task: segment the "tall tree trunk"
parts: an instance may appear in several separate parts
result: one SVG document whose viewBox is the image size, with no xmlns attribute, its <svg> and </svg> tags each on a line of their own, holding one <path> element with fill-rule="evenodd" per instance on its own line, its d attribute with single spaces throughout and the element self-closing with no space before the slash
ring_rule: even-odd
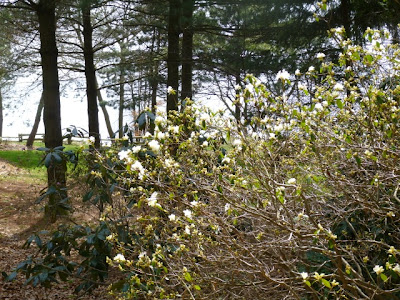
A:
<svg viewBox="0 0 400 300">
<path fill-rule="evenodd" d="M 238 94 L 235 100 L 235 118 L 238 124 L 239 122 L 240 124 L 241 112 L 240 98 Z M 238 74 L 236 74 L 235 79 L 237 87 L 239 84 L 240 86 L 241 80 L 240 73 Z"/>
<path fill-rule="evenodd" d="M 92 136 L 96 139 L 94 144 L 95 148 L 100 148 L 100 136 L 98 116 L 97 95 L 97 91 L 95 71 L 94 60 L 94 54 L 92 42 L 92 36 L 93 30 L 91 22 L 91 10 L 90 3 L 85 3 L 82 8 L 83 29 L 84 47 L 85 69 L 86 84 L 87 98 L 88 110 L 89 132 L 89 136 Z"/>
<path fill-rule="evenodd" d="M 156 112 L 157 102 L 157 93 L 159 82 L 159 62 L 155 58 L 160 48 L 161 39 L 160 38 L 160 32 L 155 28 L 154 27 L 153 31 L 151 51 L 151 56 L 153 59 L 153 64 L 151 68 L 151 76 L 149 81 L 151 93 L 151 110 L 154 115 L 156 115 L 157 111 Z M 150 126 L 150 133 L 154 135 L 155 127 L 155 123 L 151 121 Z"/>
<path fill-rule="evenodd" d="M 103 113 L 105 122 L 106 123 L 106 127 L 110 138 L 114 138 L 115 136 L 114 132 L 112 128 L 109 115 L 106 107 L 106 103 L 103 99 L 100 89 L 99 90 L 97 79 L 96 80 L 96 84 L 97 96 L 99 104 L 100 107 Z"/>
<path fill-rule="evenodd" d="M 123 69 L 122 68 L 120 73 L 119 94 L 119 116 L 118 120 L 119 128 L 119 138 L 122 138 L 124 134 L 123 125 L 123 120 L 124 102 L 124 98 L 125 94 L 124 93 L 125 77 L 125 73 Z"/>
<path fill-rule="evenodd" d="M 119 128 L 119 138 L 122 138 L 124 134 L 123 125 L 123 114 L 124 110 L 125 90 L 125 58 L 126 52 L 125 54 L 126 49 L 125 45 L 125 41 L 121 41 L 119 45 L 120 45 L 120 51 L 121 49 L 120 58 L 120 68 L 119 89 L 119 116 L 118 120 Z"/>
<path fill-rule="evenodd" d="M 169 0 L 169 10 L 168 33 L 168 55 L 167 62 L 168 74 L 167 83 L 168 87 L 172 87 L 177 93 L 168 93 L 167 98 L 167 113 L 171 111 L 178 111 L 178 97 L 179 75 L 179 35 L 180 31 L 179 27 L 180 13 L 180 0 Z"/>
<path fill-rule="evenodd" d="M 56 43 L 56 18 L 55 14 L 56 0 L 40 0 L 36 8 L 39 24 L 41 65 L 42 65 L 44 113 L 45 137 L 45 144 L 47 148 L 53 148 L 62 145 L 63 141 L 61 127 L 60 100 L 58 68 L 57 62 L 58 54 Z M 67 196 L 65 191 L 66 181 L 66 164 L 64 160 L 60 163 L 56 163 L 53 159 L 47 169 L 48 181 L 48 187 L 55 187 L 58 192 L 50 195 L 49 203 L 46 212 L 47 216 L 51 222 L 55 221 L 58 214 L 58 202 Z"/>
<path fill-rule="evenodd" d="M 349 0 L 341 0 L 340 7 L 340 13 L 342 20 L 342 24 L 344 27 L 346 32 L 346 36 L 351 39 L 352 35 L 351 28 L 351 24 L 352 22 L 350 12 L 350 4 Z"/>
<path fill-rule="evenodd" d="M 42 111 L 44 106 L 43 93 L 42 93 L 38 106 L 34 122 L 31 132 L 27 140 L 26 144 L 27 148 L 31 149 L 33 145 L 37 131 L 41 118 Z"/>
<path fill-rule="evenodd" d="M 182 9 L 182 27 L 183 31 L 182 44 L 182 88 L 181 95 L 182 103 L 183 105 L 186 98 L 192 99 L 193 95 L 192 87 L 193 57 L 193 20 L 194 4 L 194 0 L 183 0 Z"/>
<path fill-rule="evenodd" d="M 3 101 L 1 89 L 0 90 L 0 139 L 3 135 Z"/>
</svg>

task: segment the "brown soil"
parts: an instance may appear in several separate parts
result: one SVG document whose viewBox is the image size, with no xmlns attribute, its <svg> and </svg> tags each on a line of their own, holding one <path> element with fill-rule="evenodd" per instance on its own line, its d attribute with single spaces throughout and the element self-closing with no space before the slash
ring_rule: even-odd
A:
<svg viewBox="0 0 400 300">
<path fill-rule="evenodd" d="M 28 236 L 35 232 L 45 229 L 55 228 L 57 225 L 48 226 L 42 217 L 43 213 L 40 205 L 35 205 L 34 203 L 40 191 L 45 187 L 45 183 L 38 180 L 27 181 L 18 179 L 18 175 L 26 174 L 27 172 L 0 160 L 0 272 L 4 271 L 8 273 L 20 262 L 24 260 L 30 255 L 35 253 L 36 249 L 32 247 L 28 249 L 22 249 L 22 246 Z M 5 282 L 0 274 L 0 300 L 28 300 L 51 299 L 63 300 L 64 299 L 78 299 L 72 292 L 79 283 L 73 280 L 63 283 L 56 284 L 52 288 L 46 289 L 40 287 L 24 286 L 24 278 L 20 277 L 15 281 L 11 282 Z M 110 299 L 104 288 L 98 290 L 92 295 L 85 295 L 78 298 L 80 299 Z M 22 175 L 21 178 L 27 178 Z"/>
</svg>

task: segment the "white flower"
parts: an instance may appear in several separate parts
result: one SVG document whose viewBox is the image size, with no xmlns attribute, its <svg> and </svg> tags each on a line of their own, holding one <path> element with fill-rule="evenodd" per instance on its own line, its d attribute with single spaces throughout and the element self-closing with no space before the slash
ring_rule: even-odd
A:
<svg viewBox="0 0 400 300">
<path fill-rule="evenodd" d="M 152 207 L 159 206 L 159 204 L 157 202 L 157 197 L 158 193 L 157 192 L 153 192 L 151 196 L 147 200 L 147 204 Z"/>
<path fill-rule="evenodd" d="M 210 116 L 208 114 L 204 114 L 200 116 L 200 120 L 202 121 L 209 122 L 211 121 Z"/>
<path fill-rule="evenodd" d="M 177 92 L 170 86 L 168 86 L 167 91 L 168 94 L 174 94 Z"/>
<path fill-rule="evenodd" d="M 169 217 L 170 222 L 171 221 L 175 221 L 176 219 L 176 215 L 174 214 L 170 214 Z"/>
<path fill-rule="evenodd" d="M 378 265 L 376 265 L 373 269 L 376 274 L 377 275 L 378 275 L 384 272 L 385 271 L 382 266 Z"/>
<path fill-rule="evenodd" d="M 384 272 L 384 268 L 383 267 L 379 265 L 375 265 L 375 268 L 374 266 L 373 271 L 378 275 L 379 275 Z"/>
<path fill-rule="evenodd" d="M 235 139 L 232 144 L 234 146 L 241 146 L 242 145 L 242 141 L 239 139 Z"/>
<path fill-rule="evenodd" d="M 113 259 L 114 261 L 118 263 L 122 263 L 126 261 L 126 260 L 123 254 L 117 254 Z"/>
<path fill-rule="evenodd" d="M 344 90 L 344 86 L 340 83 L 336 83 L 333 88 L 333 90 L 338 91 L 342 91 Z"/>
<path fill-rule="evenodd" d="M 326 55 L 323 53 L 317 53 L 316 57 L 318 58 L 316 59 L 321 59 L 321 60 L 325 58 Z"/>
<path fill-rule="evenodd" d="M 168 168 L 170 168 L 174 166 L 174 160 L 172 159 L 166 159 L 164 165 Z"/>
<path fill-rule="evenodd" d="M 295 184 L 296 183 L 296 179 L 295 178 L 291 178 L 286 182 L 289 184 Z"/>
<path fill-rule="evenodd" d="M 224 164 L 229 164 L 231 160 L 229 157 L 225 156 L 222 160 L 221 162 Z"/>
<path fill-rule="evenodd" d="M 168 128 L 168 130 L 174 133 L 178 134 L 179 132 L 179 126 L 171 126 L 171 124 Z"/>
<path fill-rule="evenodd" d="M 144 172 L 144 168 L 140 162 L 139 161 L 135 161 L 131 166 L 131 169 L 141 172 Z"/>
<path fill-rule="evenodd" d="M 306 85 L 300 83 L 298 86 L 299 90 L 307 90 L 307 89 Z"/>
<path fill-rule="evenodd" d="M 324 100 L 322 103 L 323 106 L 326 107 L 329 105 L 328 101 Z"/>
<path fill-rule="evenodd" d="M 315 67 L 314 66 L 311 66 L 308 68 L 308 72 L 314 72 L 315 71 Z"/>
<path fill-rule="evenodd" d="M 156 138 L 160 140 L 164 139 L 166 135 L 162 132 L 158 131 L 157 133 L 156 131 Z"/>
<path fill-rule="evenodd" d="M 279 132 L 281 132 L 284 128 L 283 124 L 279 124 L 274 126 L 274 131 Z"/>
<path fill-rule="evenodd" d="M 400 274 L 400 265 L 398 264 L 397 264 L 391 269 L 394 271 L 399 274 Z"/>
<path fill-rule="evenodd" d="M 319 274 L 318 272 L 314 272 L 314 278 L 318 281 L 322 279 L 324 279 L 322 278 L 326 275 L 323 273 Z"/>
<path fill-rule="evenodd" d="M 232 208 L 231 207 L 230 203 L 226 203 L 224 208 L 226 213 L 228 211 Z"/>
<path fill-rule="evenodd" d="M 163 124 L 165 120 L 164 119 L 162 116 L 157 115 L 154 121 L 156 124 Z"/>
<path fill-rule="evenodd" d="M 208 141 L 204 141 L 202 144 L 203 147 L 208 147 L 209 143 L 208 145 Z"/>
<path fill-rule="evenodd" d="M 279 71 L 276 76 L 276 80 L 283 80 L 281 81 L 289 80 L 290 76 L 290 75 L 287 71 L 283 69 L 284 70 Z"/>
<path fill-rule="evenodd" d="M 185 216 L 186 217 L 190 219 L 192 218 L 192 211 L 188 209 L 184 210 L 183 212 Z"/>
<path fill-rule="evenodd" d="M 238 84 L 236 85 L 235 86 L 235 90 L 241 90 L 241 86 Z"/>
<path fill-rule="evenodd" d="M 321 111 L 323 110 L 323 107 L 321 103 L 316 103 L 314 107 L 316 109 L 314 110 Z"/>
<path fill-rule="evenodd" d="M 331 29 L 331 31 L 335 32 L 339 34 L 341 34 L 345 32 L 345 30 L 343 26 L 341 27 L 339 27 Z"/>
<path fill-rule="evenodd" d="M 285 187 L 284 186 L 280 186 L 276 188 L 276 191 L 279 193 L 283 192 L 285 189 Z"/>
<path fill-rule="evenodd" d="M 185 227 L 185 233 L 188 235 L 192 234 L 191 233 L 190 228 L 187 224 Z"/>
<path fill-rule="evenodd" d="M 120 160 L 123 160 L 128 159 L 129 155 L 131 152 L 131 150 L 121 150 L 118 154 Z"/>
<path fill-rule="evenodd" d="M 157 152 L 160 150 L 160 145 L 158 141 L 157 140 L 153 140 L 149 142 L 148 145 L 152 151 Z"/>
<path fill-rule="evenodd" d="M 139 153 L 141 150 L 141 146 L 134 146 L 132 149 L 132 153 Z"/>
<path fill-rule="evenodd" d="M 275 139 L 276 135 L 273 133 L 269 133 L 269 139 Z"/>
<path fill-rule="evenodd" d="M 93 143 L 95 142 L 95 137 L 94 136 L 90 136 L 89 139 L 90 142 Z"/>
<path fill-rule="evenodd" d="M 246 85 L 245 88 L 246 89 L 251 93 L 255 92 L 254 91 L 254 86 L 253 85 L 249 83 L 249 84 Z"/>
<path fill-rule="evenodd" d="M 295 74 L 296 76 L 300 76 L 301 74 L 300 70 L 298 69 L 296 69 Z"/>
<path fill-rule="evenodd" d="M 398 252 L 395 248 L 394 246 L 390 246 L 389 250 L 387 252 L 390 254 L 394 255 Z"/>
<path fill-rule="evenodd" d="M 301 272 L 300 275 L 304 281 L 305 280 L 309 277 L 307 276 L 309 276 L 307 272 Z"/>
<path fill-rule="evenodd" d="M 152 137 L 152 134 L 150 132 L 146 132 L 145 134 L 145 138 Z"/>
<path fill-rule="evenodd" d="M 198 205 L 198 201 L 191 201 L 190 204 L 194 207 Z"/>
<path fill-rule="evenodd" d="M 131 166 L 131 169 L 139 172 L 139 179 L 142 179 L 144 174 L 145 170 L 141 163 L 139 161 L 135 161 Z"/>
</svg>

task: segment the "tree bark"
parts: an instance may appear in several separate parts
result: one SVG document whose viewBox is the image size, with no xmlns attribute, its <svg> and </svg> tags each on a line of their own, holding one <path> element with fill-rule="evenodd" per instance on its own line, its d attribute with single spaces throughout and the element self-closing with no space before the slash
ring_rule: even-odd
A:
<svg viewBox="0 0 400 300">
<path fill-rule="evenodd" d="M 125 52 L 125 47 L 124 42 L 123 40 L 120 44 L 121 53 L 120 54 L 120 69 L 119 90 L 119 116 L 118 121 L 119 127 L 118 138 L 122 138 L 124 134 L 123 125 L 123 116 L 125 92 L 125 56 L 124 58 Z"/>
<path fill-rule="evenodd" d="M 92 42 L 92 38 L 93 30 L 91 22 L 91 10 L 90 3 L 86 3 L 82 8 L 83 29 L 84 47 L 85 69 L 87 100 L 88 107 L 89 135 L 94 137 L 95 141 L 94 145 L 96 149 L 100 148 L 100 136 L 98 116 L 97 95 L 97 91 L 95 71 L 94 60 L 94 54 Z"/>
<path fill-rule="evenodd" d="M 194 4 L 194 0 L 183 0 L 182 9 L 182 26 L 183 30 L 182 45 L 182 88 L 181 95 L 182 103 L 183 105 L 186 98 L 192 99 L 193 95 L 192 87 L 193 57 L 193 20 Z"/>
<path fill-rule="evenodd" d="M 0 90 L 0 139 L 3 135 L 3 101 L 1 89 Z"/>
<path fill-rule="evenodd" d="M 123 120 L 124 100 L 124 89 L 125 73 L 123 69 L 121 69 L 120 74 L 119 93 L 119 119 L 118 117 L 119 130 L 118 134 L 119 138 L 122 138 L 124 134 L 123 125 Z"/>
<path fill-rule="evenodd" d="M 235 118 L 238 124 L 240 124 L 241 112 L 240 98 L 239 95 L 238 95 L 235 100 Z M 236 85 L 240 85 L 241 81 L 240 73 L 238 75 L 237 73 L 235 77 Z"/>
<path fill-rule="evenodd" d="M 53 148 L 62 145 L 61 116 L 60 111 L 60 99 L 59 86 L 58 67 L 57 63 L 58 53 L 55 34 L 56 30 L 55 7 L 55 0 L 40 0 L 37 9 L 37 13 L 39 21 L 39 27 L 41 47 L 40 51 L 42 67 L 43 85 L 44 115 L 45 132 L 46 138 L 46 147 Z"/>
<path fill-rule="evenodd" d="M 168 74 L 167 83 L 168 87 L 172 87 L 176 93 L 168 93 L 167 98 L 167 114 L 171 111 L 178 111 L 178 97 L 179 75 L 179 35 L 180 31 L 179 27 L 180 11 L 180 0 L 169 0 L 169 10 L 168 33 L 168 55 L 167 62 Z"/>
<path fill-rule="evenodd" d="M 26 145 L 28 149 L 31 149 L 33 145 L 37 131 L 41 118 L 42 111 L 44 106 L 43 93 L 42 93 L 38 106 L 34 122 L 31 132 L 27 140 Z"/>
<path fill-rule="evenodd" d="M 53 148 L 58 146 L 62 146 L 63 141 L 61 127 L 60 100 L 58 68 L 57 60 L 58 56 L 58 50 L 56 44 L 56 17 L 55 12 L 56 4 L 56 0 L 40 0 L 36 7 L 36 11 L 39 23 L 40 49 L 43 83 L 44 120 L 45 130 L 45 144 L 47 148 Z M 64 159 L 61 163 L 51 162 L 47 169 L 48 181 L 48 187 L 54 186 L 59 193 L 50 195 L 49 203 L 47 207 L 46 214 L 51 222 L 55 222 L 58 213 L 57 204 L 60 200 L 65 199 L 67 195 L 65 190 L 66 184 L 66 163 Z"/>
<path fill-rule="evenodd" d="M 106 103 L 103 99 L 100 89 L 99 90 L 97 79 L 96 80 L 96 84 L 97 96 L 99 104 L 100 107 L 103 113 L 107 129 L 108 133 L 110 138 L 114 138 L 115 136 L 114 132 L 112 128 L 109 115 L 106 107 Z"/>
</svg>

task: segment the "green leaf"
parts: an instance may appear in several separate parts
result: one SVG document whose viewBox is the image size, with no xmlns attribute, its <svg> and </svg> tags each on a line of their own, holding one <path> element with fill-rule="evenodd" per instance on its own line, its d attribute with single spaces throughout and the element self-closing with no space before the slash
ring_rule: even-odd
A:
<svg viewBox="0 0 400 300">
<path fill-rule="evenodd" d="M 386 282 L 388 279 L 388 277 L 383 273 L 381 273 L 380 276 L 383 282 Z"/>
<path fill-rule="evenodd" d="M 17 272 L 15 271 L 13 272 L 9 275 L 7 276 L 6 281 L 11 281 L 15 279 L 17 275 Z"/>
<path fill-rule="evenodd" d="M 311 285 L 310 281 L 306 280 L 304 282 L 307 286 L 311 287 Z"/>
<path fill-rule="evenodd" d="M 358 166 L 361 166 L 361 160 L 359 156 L 355 156 L 355 160 L 356 160 Z"/>
<path fill-rule="evenodd" d="M 201 290 L 201 287 L 198 285 L 194 285 L 194 288 L 197 290 Z"/>
<path fill-rule="evenodd" d="M 52 155 L 57 163 L 60 163 L 62 160 L 61 156 L 58 154 L 53 152 Z"/>
<path fill-rule="evenodd" d="M 184 275 L 185 280 L 189 282 L 193 281 L 192 280 L 192 278 L 189 272 L 185 272 Z"/>
<path fill-rule="evenodd" d="M 47 168 L 50 166 L 52 154 L 50 153 L 48 153 L 45 158 L 44 163 L 44 164 L 46 167 Z"/>
<path fill-rule="evenodd" d="M 344 107 L 343 102 L 339 99 L 337 99 L 337 102 L 336 100 L 338 108 L 341 109 Z"/>
<path fill-rule="evenodd" d="M 322 284 L 324 284 L 327 288 L 331 289 L 332 288 L 330 282 L 323 278 L 321 280 Z"/>
</svg>

